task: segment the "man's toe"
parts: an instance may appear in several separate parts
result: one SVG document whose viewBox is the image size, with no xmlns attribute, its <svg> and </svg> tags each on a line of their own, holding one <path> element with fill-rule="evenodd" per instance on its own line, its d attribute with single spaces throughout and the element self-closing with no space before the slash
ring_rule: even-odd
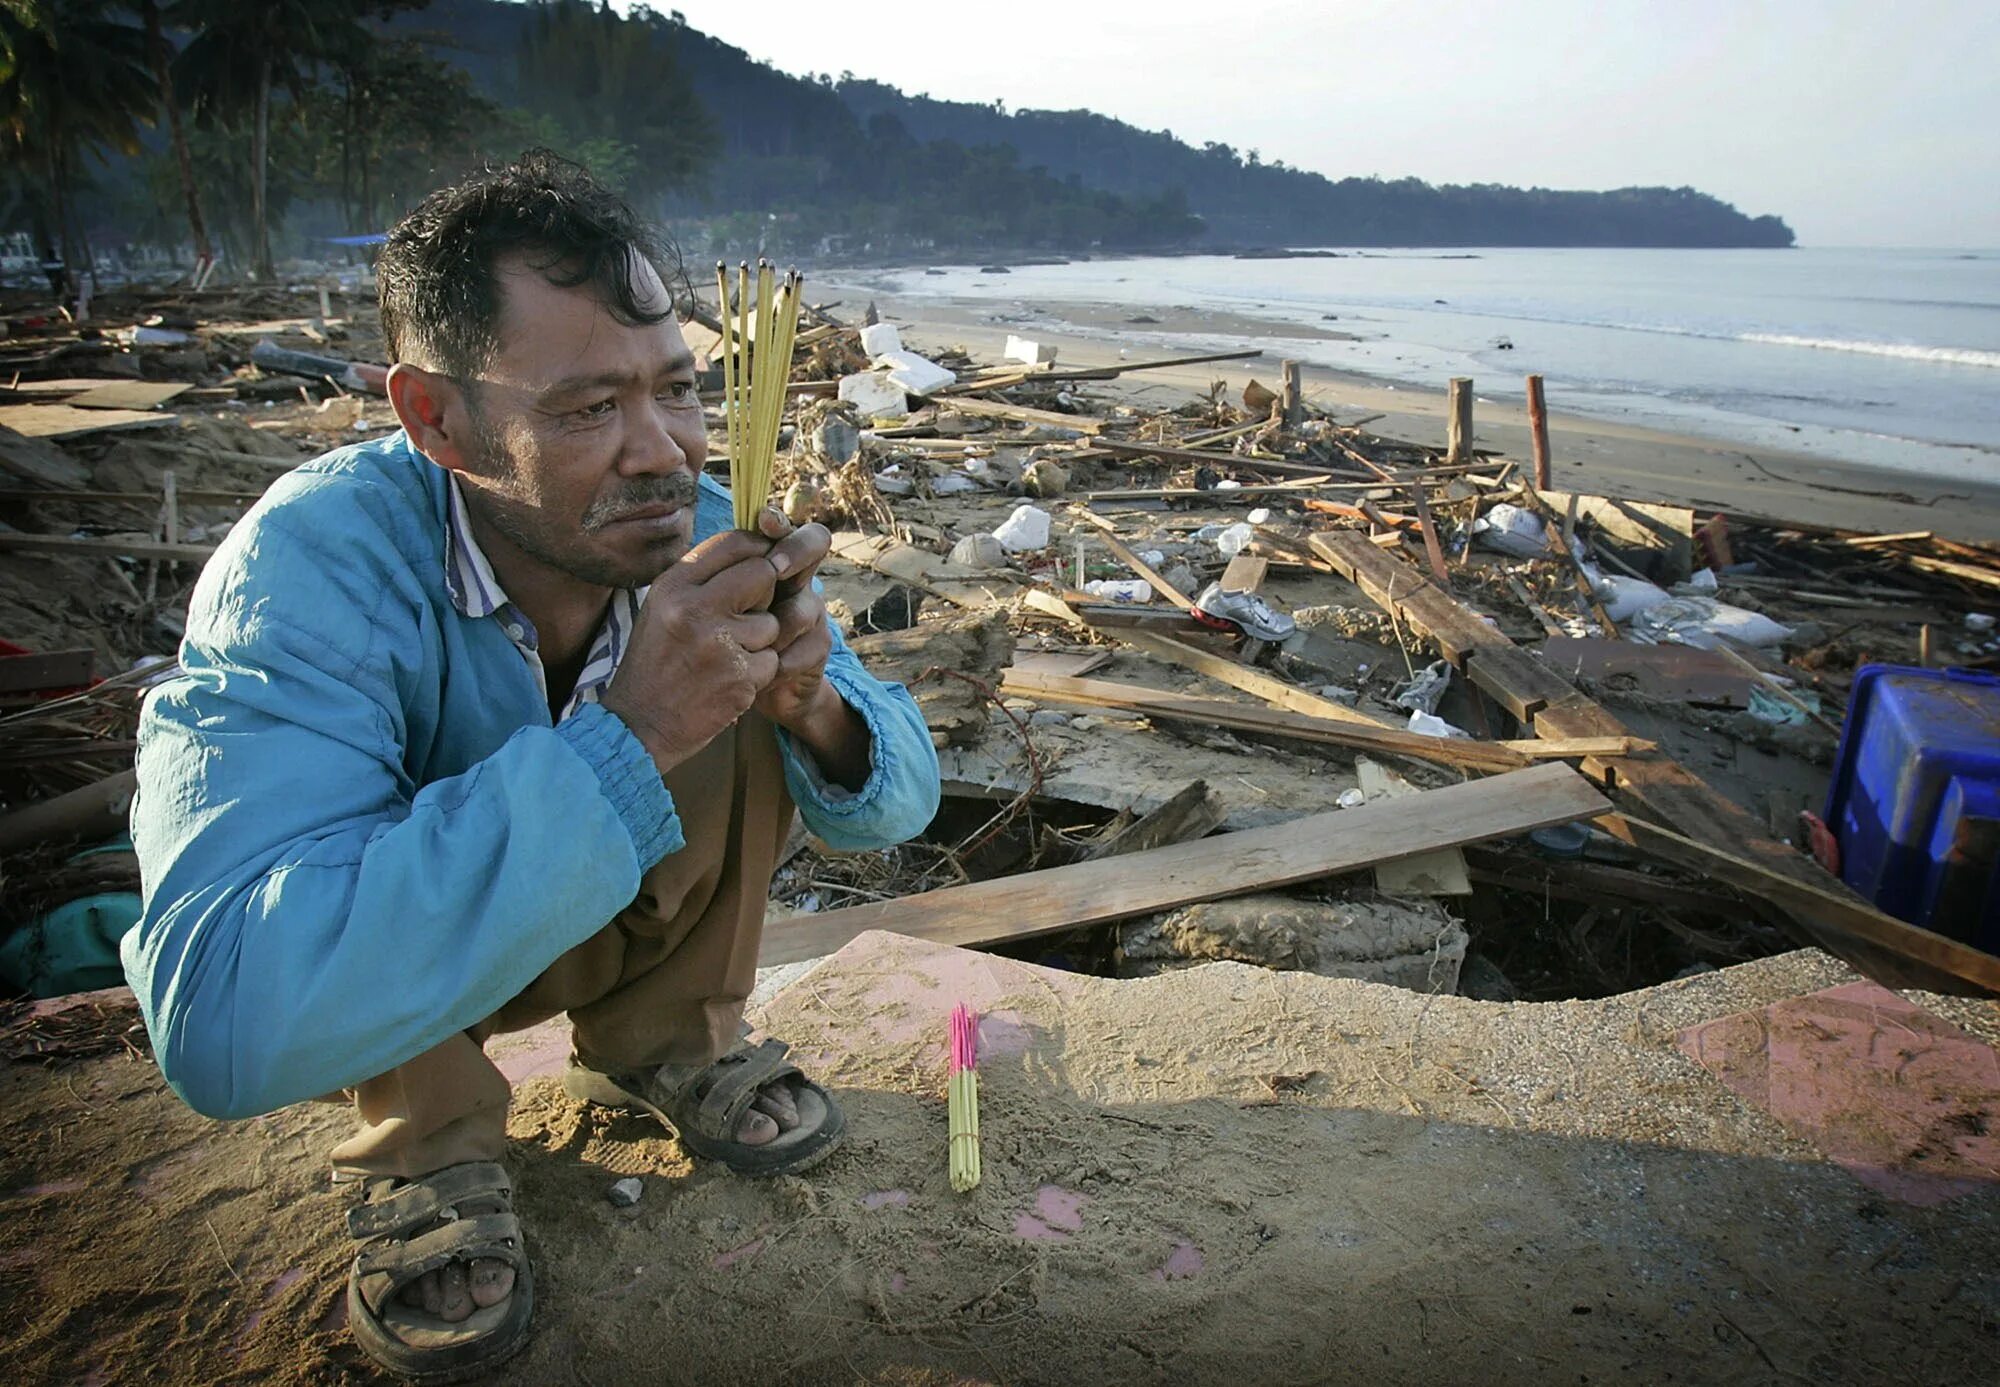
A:
<svg viewBox="0 0 2000 1387">
<path fill-rule="evenodd" d="M 475 1307 L 468 1286 L 467 1268 L 461 1263 L 452 1263 L 441 1271 L 442 1293 L 438 1316 L 448 1323 L 457 1323 L 469 1317 Z"/>
<path fill-rule="evenodd" d="M 737 1132 L 737 1140 L 746 1145 L 758 1146 L 769 1143 L 779 1135 L 780 1128 L 776 1119 L 764 1112 L 753 1109 L 742 1116 Z"/>
<path fill-rule="evenodd" d="M 754 1110 L 774 1118 L 781 1130 L 790 1130 L 798 1125 L 799 1117 L 796 1101 L 788 1086 L 781 1084 L 774 1084 L 761 1092 L 753 1105 Z"/>
<path fill-rule="evenodd" d="M 511 1293 L 515 1280 L 515 1269 L 503 1260 L 483 1258 L 472 1262 L 469 1281 L 470 1296 L 476 1307 L 485 1308 L 497 1304 Z"/>
</svg>

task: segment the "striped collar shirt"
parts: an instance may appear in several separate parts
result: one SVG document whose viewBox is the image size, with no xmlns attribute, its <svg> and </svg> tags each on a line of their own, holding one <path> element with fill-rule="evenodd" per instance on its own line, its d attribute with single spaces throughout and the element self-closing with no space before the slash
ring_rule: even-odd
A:
<svg viewBox="0 0 2000 1387">
<path fill-rule="evenodd" d="M 530 666 L 547 700 L 547 673 L 539 655 L 538 634 L 530 618 L 507 597 L 474 535 L 462 491 L 455 476 L 448 476 L 444 583 L 456 610 L 471 619 L 494 617 Z M 615 672 L 627 646 L 648 588 L 615 590 L 572 692 L 554 720 L 561 723 L 587 702 L 597 702 Z"/>
</svg>

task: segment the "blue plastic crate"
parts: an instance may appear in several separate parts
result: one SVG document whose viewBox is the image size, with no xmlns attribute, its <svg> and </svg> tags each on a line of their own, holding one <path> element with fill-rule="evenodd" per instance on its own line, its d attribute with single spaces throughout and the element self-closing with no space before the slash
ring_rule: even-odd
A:
<svg viewBox="0 0 2000 1387">
<path fill-rule="evenodd" d="M 1866 666 L 1856 674 L 1825 817 L 1840 845 L 1842 879 L 1888 913 L 1993 952 L 2000 952 L 2000 677 L 1955 670 L 1943 671 L 1893 666 Z"/>
</svg>

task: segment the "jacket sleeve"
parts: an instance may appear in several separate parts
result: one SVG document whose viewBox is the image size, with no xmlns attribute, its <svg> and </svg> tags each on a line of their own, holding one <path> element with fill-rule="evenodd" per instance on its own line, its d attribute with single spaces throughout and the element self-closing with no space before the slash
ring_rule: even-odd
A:
<svg viewBox="0 0 2000 1387">
<path fill-rule="evenodd" d="M 423 673 L 426 608 L 407 577 L 371 582 L 353 554 L 328 553 L 307 526 L 265 516 L 243 546 L 224 545 L 197 595 L 182 652 L 183 674 L 152 694 L 142 716 L 133 830 L 144 878 L 145 914 L 123 944 L 123 959 L 167 1080 L 195 1109 L 220 1118 L 246 1117 L 349 1086 L 401 1063 L 488 1015 L 632 900 L 644 869 L 684 842 L 668 791 L 637 738 L 611 713 L 591 705 L 557 727 L 527 726 L 466 772 L 416 788 L 404 763 L 407 682 Z"/>
<path fill-rule="evenodd" d="M 812 755 L 780 729 L 788 787 L 808 829 L 836 850 L 854 851 L 888 846 L 912 838 L 930 824 L 940 804 L 940 777 L 937 753 L 921 711 L 903 685 L 881 681 L 870 675 L 847 646 L 836 624 L 828 619 L 834 645 L 824 675 L 867 724 L 871 737 L 869 777 L 858 792 L 848 792 L 825 781 Z"/>
</svg>

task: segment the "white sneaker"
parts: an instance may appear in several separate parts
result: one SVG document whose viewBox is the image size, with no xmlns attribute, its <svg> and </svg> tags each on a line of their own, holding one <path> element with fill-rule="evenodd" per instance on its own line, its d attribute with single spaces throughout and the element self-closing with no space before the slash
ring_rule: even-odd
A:
<svg viewBox="0 0 2000 1387">
<path fill-rule="evenodd" d="M 1292 617 L 1277 611 L 1255 593 L 1224 590 L 1219 582 L 1211 582 L 1196 599 L 1192 614 L 1201 623 L 1220 630 L 1240 631 L 1256 639 L 1271 642 L 1281 641 L 1293 634 L 1296 628 Z"/>
</svg>

